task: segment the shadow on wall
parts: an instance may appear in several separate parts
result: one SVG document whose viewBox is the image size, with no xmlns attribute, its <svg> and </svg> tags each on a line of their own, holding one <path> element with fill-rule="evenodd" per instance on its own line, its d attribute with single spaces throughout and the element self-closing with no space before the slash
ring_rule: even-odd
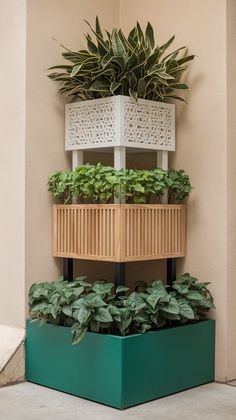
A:
<svg viewBox="0 0 236 420">
<path fill-rule="evenodd" d="M 126 263 L 126 280 L 127 286 L 133 290 L 135 286 L 135 282 L 139 280 L 143 280 L 149 282 L 155 279 L 166 281 L 166 263 L 163 259 L 158 261 L 147 261 L 139 262 L 131 263 L 133 262 Z M 111 262 L 93 261 L 78 260 L 74 260 L 75 277 L 80 276 L 85 276 L 89 279 L 87 280 L 92 282 L 98 279 L 105 279 L 110 282 L 114 282 L 114 269 L 115 265 Z"/>
</svg>

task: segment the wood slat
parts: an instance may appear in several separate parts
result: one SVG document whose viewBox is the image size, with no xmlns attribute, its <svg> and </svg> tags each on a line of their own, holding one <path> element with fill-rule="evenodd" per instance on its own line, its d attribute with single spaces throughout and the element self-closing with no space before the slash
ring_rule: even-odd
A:
<svg viewBox="0 0 236 420">
<path fill-rule="evenodd" d="M 172 257 L 181 257 L 185 255 L 186 242 L 185 221 L 185 205 L 168 205 L 164 204 L 142 205 L 115 204 L 101 205 L 85 205 L 74 204 L 70 205 L 54 205 L 53 210 L 53 256 L 96 260 L 113 261 L 132 261 L 158 259 Z"/>
</svg>

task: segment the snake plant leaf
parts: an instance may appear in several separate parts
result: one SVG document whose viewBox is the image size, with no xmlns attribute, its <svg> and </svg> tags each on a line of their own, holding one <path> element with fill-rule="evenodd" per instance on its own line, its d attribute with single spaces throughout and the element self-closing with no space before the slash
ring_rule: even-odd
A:
<svg viewBox="0 0 236 420">
<path fill-rule="evenodd" d="M 119 29 L 118 32 L 118 34 L 120 38 L 125 49 L 125 52 L 128 53 L 130 49 L 131 51 L 132 49 L 132 48 L 130 44 L 129 45 L 128 41 L 124 35 L 121 29 Z"/>
<path fill-rule="evenodd" d="M 160 53 L 163 54 L 166 49 L 172 44 L 175 38 L 175 35 L 173 35 L 169 40 L 160 47 Z"/>
<path fill-rule="evenodd" d="M 88 49 L 91 53 L 96 54 L 98 53 L 98 49 L 97 47 L 92 40 L 91 36 L 88 33 L 85 37 L 87 41 L 87 45 Z"/>
<path fill-rule="evenodd" d="M 170 94 L 166 94 L 165 97 L 172 99 L 175 99 L 186 103 L 186 100 L 183 98 L 177 95 Z"/>
<path fill-rule="evenodd" d="M 95 24 L 96 32 L 100 37 L 101 38 L 103 39 L 103 35 L 101 29 L 99 19 L 97 15 L 96 18 Z"/>
<path fill-rule="evenodd" d="M 99 53 L 103 54 L 103 53 L 108 51 L 109 50 L 109 46 L 108 45 L 99 34 L 95 31 L 93 29 L 89 22 L 85 20 L 85 22 L 89 27 L 95 36 L 97 40 L 98 44 L 98 49 Z"/>
<path fill-rule="evenodd" d="M 97 80 L 90 86 L 89 90 L 92 91 L 108 92 L 110 91 L 110 87 L 109 83 L 103 80 Z"/>
<path fill-rule="evenodd" d="M 128 42 L 132 47 L 135 50 L 137 48 L 138 38 L 137 29 L 135 26 L 130 32 L 128 36 Z"/>
<path fill-rule="evenodd" d="M 123 57 L 126 51 L 120 36 L 117 30 L 115 28 L 112 32 L 111 38 L 112 48 L 114 55 L 114 56 Z"/>
<path fill-rule="evenodd" d="M 117 82 L 113 82 L 110 87 L 110 90 L 112 94 L 114 94 L 116 90 L 120 87 L 121 87 L 121 83 Z"/>
<path fill-rule="evenodd" d="M 137 89 L 137 96 L 141 98 L 145 97 L 146 85 L 145 80 L 146 79 L 142 78 L 140 80 L 139 78 Z"/>
<path fill-rule="evenodd" d="M 148 21 L 145 33 L 146 37 L 147 38 L 149 39 L 152 50 L 153 49 L 155 44 L 154 36 L 154 32 L 151 23 L 150 25 L 150 21 L 149 23 Z"/>
<path fill-rule="evenodd" d="M 185 50 L 186 52 L 186 47 L 184 46 L 185 47 L 181 47 L 174 51 L 175 52 L 170 53 L 162 59 L 164 60 L 162 61 L 166 61 L 167 59 L 174 60 L 176 60 L 174 59 L 178 56 L 179 52 L 180 51 Z"/>
<path fill-rule="evenodd" d="M 82 64 L 76 65 L 74 66 L 71 72 L 70 77 L 74 77 L 84 65 L 84 63 L 80 63 Z"/>
<path fill-rule="evenodd" d="M 145 46 L 145 40 L 143 32 L 139 23 L 138 21 L 136 24 L 136 25 L 138 37 L 139 41 L 142 46 Z"/>
<path fill-rule="evenodd" d="M 187 86 L 189 85 L 179 83 L 177 84 L 173 84 L 169 86 L 173 89 L 180 89 L 182 90 L 190 88 Z"/>
<path fill-rule="evenodd" d="M 194 59 L 195 56 L 193 55 L 189 55 L 191 56 L 184 57 L 178 60 L 177 61 L 177 62 L 179 66 Z"/>
<path fill-rule="evenodd" d="M 127 72 L 131 70 L 131 69 L 139 64 L 139 61 L 137 55 L 134 53 L 132 53 L 127 60 L 125 64 L 125 71 Z"/>
<path fill-rule="evenodd" d="M 160 71 L 157 73 L 160 78 L 168 80 L 172 79 L 173 81 L 174 77 L 162 71 Z"/>
</svg>

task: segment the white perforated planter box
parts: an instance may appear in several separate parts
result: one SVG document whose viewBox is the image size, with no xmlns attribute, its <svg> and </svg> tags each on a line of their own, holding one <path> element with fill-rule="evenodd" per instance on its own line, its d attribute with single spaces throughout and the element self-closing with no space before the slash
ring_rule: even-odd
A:
<svg viewBox="0 0 236 420">
<path fill-rule="evenodd" d="M 122 146 L 147 149 L 173 151 L 175 150 L 175 105 L 142 99 L 134 100 L 133 98 L 125 96 L 114 96 L 106 98 L 71 103 L 66 105 L 65 146 L 66 150 L 81 150 L 103 148 L 118 146 Z"/>
<path fill-rule="evenodd" d="M 182 257 L 185 255 L 185 205 L 160 205 L 156 204 L 144 205 L 122 204 L 87 205 L 73 204 L 75 205 L 54 205 L 53 214 L 53 255 L 59 257 L 120 262 Z"/>
</svg>

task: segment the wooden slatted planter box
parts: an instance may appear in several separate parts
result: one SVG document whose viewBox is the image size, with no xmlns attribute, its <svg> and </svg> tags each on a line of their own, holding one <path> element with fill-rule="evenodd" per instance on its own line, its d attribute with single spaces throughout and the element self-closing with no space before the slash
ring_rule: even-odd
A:
<svg viewBox="0 0 236 420">
<path fill-rule="evenodd" d="M 53 255 L 59 257 L 120 262 L 147 260 L 182 257 L 185 255 L 185 205 L 163 205 L 151 204 L 145 205 L 123 204 L 86 205 L 73 204 L 75 205 L 53 205 Z"/>
</svg>

